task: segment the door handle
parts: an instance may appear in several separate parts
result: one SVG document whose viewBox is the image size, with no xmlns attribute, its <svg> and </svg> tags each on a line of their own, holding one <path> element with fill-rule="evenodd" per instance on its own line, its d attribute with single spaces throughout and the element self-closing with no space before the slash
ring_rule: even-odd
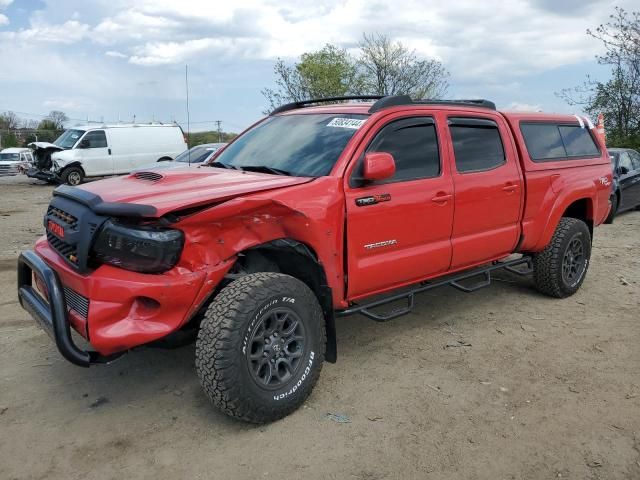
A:
<svg viewBox="0 0 640 480">
<path fill-rule="evenodd" d="M 502 189 L 502 190 L 510 193 L 513 192 L 518 189 L 518 185 L 516 184 L 506 184 Z"/>
<path fill-rule="evenodd" d="M 112 149 L 108 148 L 108 154 L 111 155 L 111 150 Z"/>
<path fill-rule="evenodd" d="M 444 203 L 451 199 L 452 195 L 451 194 L 447 194 L 443 192 L 439 192 L 436 196 L 431 199 L 433 202 L 438 203 Z"/>
</svg>

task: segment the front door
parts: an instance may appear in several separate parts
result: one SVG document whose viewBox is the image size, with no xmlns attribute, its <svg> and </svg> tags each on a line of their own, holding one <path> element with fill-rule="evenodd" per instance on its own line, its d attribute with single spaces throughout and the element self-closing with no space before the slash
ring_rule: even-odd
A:
<svg viewBox="0 0 640 480">
<path fill-rule="evenodd" d="M 510 254 L 516 246 L 520 235 L 520 219 L 523 196 L 523 182 L 518 165 L 517 155 L 504 121 L 497 116 L 480 114 L 475 115 L 462 114 L 448 117 L 451 151 L 453 158 L 452 174 L 455 191 L 455 212 L 452 237 L 452 269 L 459 269 Z"/>
<path fill-rule="evenodd" d="M 83 168 L 87 176 L 93 176 L 110 175 L 114 173 L 114 168 L 113 161 L 107 140 L 104 130 L 94 130 L 86 133 L 80 141 L 77 147 L 79 155 L 77 157 L 81 162 Z"/>
<path fill-rule="evenodd" d="M 347 220 L 347 250 L 348 266 L 347 279 L 349 299 L 356 299 L 414 282 L 447 270 L 451 259 L 451 244 L 450 240 L 453 217 L 453 188 L 446 153 L 439 150 L 438 133 L 433 117 L 405 117 L 397 114 L 372 128 L 356 155 L 358 161 L 350 174 L 345 189 Z M 361 179 L 362 163 L 365 152 L 386 152 L 393 155 L 396 165 L 395 176 L 384 181 L 366 182 Z"/>
<path fill-rule="evenodd" d="M 622 192 L 620 209 L 630 209 L 640 204 L 640 155 L 633 151 L 621 152 L 618 169 L 623 166 L 625 173 L 619 173 L 619 184 Z"/>
</svg>

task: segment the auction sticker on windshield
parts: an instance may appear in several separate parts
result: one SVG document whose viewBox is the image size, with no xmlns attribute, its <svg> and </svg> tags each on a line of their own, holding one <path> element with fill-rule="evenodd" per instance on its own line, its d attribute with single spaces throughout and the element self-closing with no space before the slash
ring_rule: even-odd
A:
<svg viewBox="0 0 640 480">
<path fill-rule="evenodd" d="M 365 119 L 341 118 L 334 118 L 326 125 L 329 127 L 333 127 L 353 129 L 358 129 L 367 120 Z"/>
</svg>

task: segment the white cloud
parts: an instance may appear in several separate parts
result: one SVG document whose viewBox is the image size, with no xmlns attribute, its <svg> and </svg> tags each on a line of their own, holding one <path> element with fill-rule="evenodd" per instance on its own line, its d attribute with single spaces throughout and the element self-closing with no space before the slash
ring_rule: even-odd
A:
<svg viewBox="0 0 640 480">
<path fill-rule="evenodd" d="M 54 99 L 47 99 L 42 102 L 43 107 L 48 110 L 63 110 L 70 111 L 68 110 L 77 111 L 85 107 L 86 107 L 86 103 L 76 99 L 62 98 L 56 98 Z"/>
<path fill-rule="evenodd" d="M 2 14 L 0 14 L 0 26 L 8 25 L 10 23 L 8 18 L 6 15 Z"/>
<path fill-rule="evenodd" d="M 117 58 L 127 58 L 129 57 L 125 54 L 121 52 L 117 51 L 106 51 L 105 54 L 107 56 Z"/>
<path fill-rule="evenodd" d="M 262 109 L 260 90 L 272 84 L 271 68 L 277 56 L 289 60 L 331 42 L 355 52 L 363 32 L 386 34 L 416 50 L 419 55 L 439 58 L 451 72 L 451 97 L 489 97 L 517 109 L 555 108 L 560 102 L 552 92 L 579 82 L 566 73 L 573 65 L 590 65 L 600 46 L 584 32 L 606 21 L 614 6 L 613 0 L 459 0 L 452 2 L 425 0 L 240 0 L 225 2 L 198 0 L 67 0 L 63 1 L 46 0 L 30 14 L 27 27 L 12 16 L 12 26 L 0 29 L 0 64 L 23 64 L 25 80 L 18 83 L 10 72 L 0 70 L 0 107 L 29 111 L 48 108 L 43 102 L 65 103 L 81 117 L 116 110 L 124 115 L 136 102 L 149 112 L 159 113 L 162 107 L 170 114 L 180 115 L 176 107 L 165 107 L 170 101 L 180 102 L 184 93 L 184 63 L 189 63 L 192 95 L 208 110 L 238 112 L 249 117 Z M 636 0 L 617 0 L 615 4 L 634 11 Z M 242 98 L 244 108 L 218 106 Z M 556 81 L 554 69 L 563 67 L 564 78 Z M 0 12 L 12 2 L 0 0 Z"/>
<path fill-rule="evenodd" d="M 532 104 L 521 102 L 511 102 L 506 108 L 506 110 L 514 111 L 533 112 L 538 112 L 543 110 L 541 105 L 537 104 Z"/>
<path fill-rule="evenodd" d="M 9 40 L 15 40 L 30 43 L 35 42 L 56 43 L 69 44 L 77 42 L 85 38 L 88 34 L 90 29 L 89 25 L 81 23 L 75 20 L 70 20 L 61 24 L 55 25 L 42 23 L 32 24 L 30 28 L 17 30 L 12 32 L 4 32 L 0 33 L 0 39 Z"/>
</svg>

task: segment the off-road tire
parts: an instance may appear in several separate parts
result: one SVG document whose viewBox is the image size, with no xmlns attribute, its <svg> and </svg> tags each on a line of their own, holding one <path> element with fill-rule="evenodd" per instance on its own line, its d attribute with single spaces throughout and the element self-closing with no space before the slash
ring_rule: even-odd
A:
<svg viewBox="0 0 640 480">
<path fill-rule="evenodd" d="M 535 284 L 538 291 L 546 295 L 558 298 L 564 298 L 574 294 L 580 287 L 584 280 L 589 266 L 591 250 L 591 239 L 589 229 L 583 221 L 574 218 L 562 217 L 557 227 L 550 242 L 543 251 L 535 255 L 533 259 Z M 563 275 L 563 262 L 570 245 L 574 239 L 580 241 L 584 254 L 584 267 L 573 281 L 567 281 Z"/>
<path fill-rule="evenodd" d="M 232 282 L 217 295 L 206 310 L 196 342 L 196 369 L 203 389 L 214 405 L 229 416 L 253 423 L 265 423 L 277 420 L 293 412 L 307 399 L 319 377 L 325 353 L 325 323 L 321 308 L 315 295 L 307 285 L 293 277 L 279 273 L 261 272 L 246 275 Z M 255 378 L 247 352 L 251 352 L 255 345 L 251 339 L 270 312 L 280 312 L 289 309 L 302 323 L 304 330 L 304 345 L 297 369 L 284 385 L 269 389 Z"/>
<path fill-rule="evenodd" d="M 619 197 L 618 193 L 616 193 L 611 195 L 610 199 L 611 203 L 611 209 L 607 217 L 604 222 L 606 224 L 612 224 L 616 215 L 619 205 Z"/>
<path fill-rule="evenodd" d="M 84 173 L 82 169 L 78 167 L 69 167 L 62 171 L 61 177 L 62 183 L 69 185 L 74 186 L 80 185 L 84 180 Z"/>
</svg>

